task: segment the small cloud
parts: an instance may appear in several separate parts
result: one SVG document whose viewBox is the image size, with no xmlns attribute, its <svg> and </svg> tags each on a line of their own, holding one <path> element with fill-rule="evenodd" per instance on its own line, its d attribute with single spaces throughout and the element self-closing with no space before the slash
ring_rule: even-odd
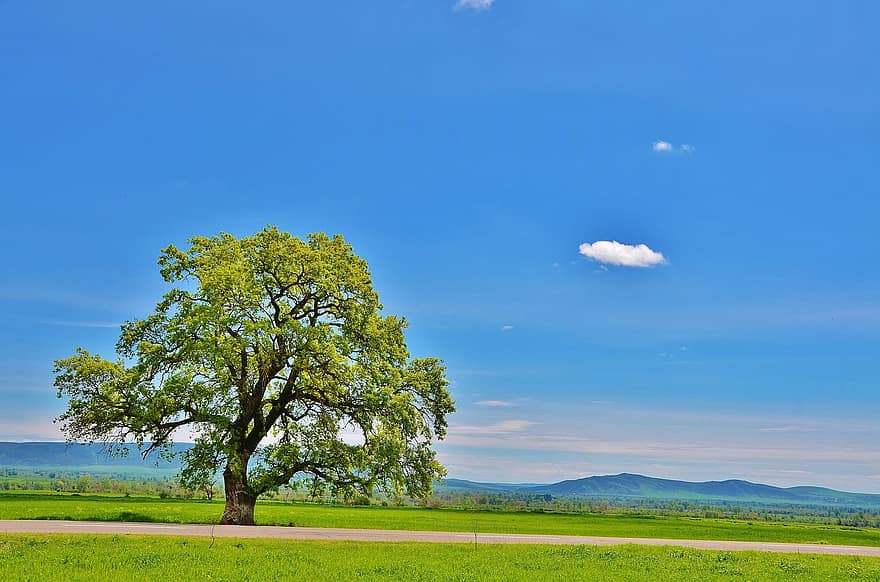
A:
<svg viewBox="0 0 880 582">
<path fill-rule="evenodd" d="M 687 154 L 693 154 L 695 151 L 695 147 L 690 144 L 683 144 L 677 147 L 673 144 L 664 140 L 658 140 L 652 143 L 652 151 L 659 153 L 666 153 L 681 152 Z"/>
<path fill-rule="evenodd" d="M 521 432 L 540 423 L 526 420 L 507 420 L 494 424 L 491 428 L 499 432 Z"/>
<path fill-rule="evenodd" d="M 458 0 L 454 6 L 454 10 L 462 10 L 469 9 L 480 12 L 481 11 L 485 11 L 492 7 L 494 0 Z"/>
<path fill-rule="evenodd" d="M 801 432 L 811 432 L 814 430 L 807 427 L 791 425 L 786 426 L 758 428 L 759 432 L 770 433 L 778 433 Z"/>
<path fill-rule="evenodd" d="M 522 432 L 533 426 L 537 425 L 540 423 L 526 420 L 514 419 L 516 420 L 507 420 L 489 425 L 460 425 L 450 426 L 450 431 L 459 434 L 474 434 L 489 435 L 518 433 Z"/>
<path fill-rule="evenodd" d="M 491 407 L 513 407 L 517 405 L 514 402 L 502 400 L 484 400 L 476 402 L 476 406 Z"/>
<path fill-rule="evenodd" d="M 632 245 L 623 244 L 616 241 L 597 241 L 593 243 L 584 243 L 578 246 L 580 254 L 604 264 L 608 264 L 631 267 L 648 267 L 668 263 L 662 253 L 653 250 L 644 244 Z"/>
<path fill-rule="evenodd" d="M 503 325 L 501 328 L 502 331 L 509 331 L 514 329 L 514 326 L 512 325 Z"/>
</svg>

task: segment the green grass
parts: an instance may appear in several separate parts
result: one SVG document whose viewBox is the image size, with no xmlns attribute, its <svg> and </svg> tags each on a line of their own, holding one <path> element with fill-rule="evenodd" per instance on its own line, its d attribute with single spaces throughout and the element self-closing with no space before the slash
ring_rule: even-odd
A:
<svg viewBox="0 0 880 582">
<path fill-rule="evenodd" d="M 880 530 L 806 524 L 752 523 L 739 520 L 609 514 L 563 514 L 384 507 L 355 507 L 281 503 L 261 501 L 257 504 L 256 519 L 259 524 L 380 529 L 455 531 L 473 531 L 475 523 L 478 531 L 486 533 L 512 533 L 588 535 L 657 538 L 765 541 L 880 546 Z M 188 523 L 211 523 L 217 521 L 222 512 L 222 501 L 208 501 L 150 498 L 9 493 L 0 495 L 0 519 L 51 519 Z"/>
<path fill-rule="evenodd" d="M 727 580 L 735 578 L 753 581 L 880 580 L 880 559 L 873 558 L 692 550 L 670 547 L 617 546 L 612 548 L 589 546 L 482 545 L 477 548 L 464 544 L 372 543 L 218 539 L 212 546 L 210 540 L 140 536 L 108 536 L 62 535 L 26 536 L 0 536 L 0 580 L 84 580 L 105 579 L 132 580 L 222 580 L 251 581 L 284 579 L 311 580 L 529 580 Z"/>
</svg>

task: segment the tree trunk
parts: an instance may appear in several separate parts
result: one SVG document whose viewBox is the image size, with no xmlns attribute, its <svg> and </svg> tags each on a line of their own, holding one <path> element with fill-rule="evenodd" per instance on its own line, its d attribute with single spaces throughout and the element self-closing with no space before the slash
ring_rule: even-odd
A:
<svg viewBox="0 0 880 582">
<path fill-rule="evenodd" d="M 254 509 L 257 495 L 252 492 L 248 486 L 246 464 L 241 470 L 233 471 L 228 465 L 224 471 L 224 481 L 226 501 L 224 512 L 220 523 L 226 525 L 254 525 Z"/>
</svg>

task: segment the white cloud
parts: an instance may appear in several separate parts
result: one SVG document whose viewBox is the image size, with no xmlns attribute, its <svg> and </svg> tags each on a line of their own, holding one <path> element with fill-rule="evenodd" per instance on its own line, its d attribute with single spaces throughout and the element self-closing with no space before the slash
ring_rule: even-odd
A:
<svg viewBox="0 0 880 582">
<path fill-rule="evenodd" d="M 765 443 L 742 445 L 728 442 L 696 443 L 684 439 L 676 440 L 651 439 L 607 440 L 571 434 L 542 433 L 531 430 L 527 435 L 521 432 L 538 423 L 523 421 L 506 421 L 495 425 L 478 427 L 468 426 L 451 427 L 445 444 L 486 449 L 504 449 L 561 452 L 601 455 L 620 455 L 624 457 L 640 457 L 662 462 L 710 462 L 717 463 L 723 460 L 734 460 L 751 462 L 770 461 L 778 465 L 783 462 L 802 462 L 807 457 L 813 462 L 850 462 L 862 465 L 871 465 L 880 462 L 880 449 L 842 446 L 818 450 L 814 443 L 791 443 L 786 446 L 767 447 Z M 528 423 L 524 425 L 499 426 L 507 423 Z"/>
<path fill-rule="evenodd" d="M 470 9 L 476 11 L 484 11 L 490 9 L 495 0 L 457 0 L 457 1 L 453 9 L 458 10 Z"/>
<path fill-rule="evenodd" d="M 476 402 L 476 405 L 486 407 L 512 407 L 517 405 L 513 402 L 501 400 L 483 400 Z"/>
<path fill-rule="evenodd" d="M 449 435 L 455 434 L 462 435 L 468 434 L 473 435 L 505 435 L 513 433 L 520 433 L 533 426 L 540 424 L 532 421 L 517 419 L 512 419 L 498 422 L 490 425 L 453 425 L 449 427 Z"/>
<path fill-rule="evenodd" d="M 660 153 L 666 153 L 681 152 L 687 154 L 693 154 L 695 150 L 694 146 L 690 144 L 684 144 L 677 146 L 664 140 L 658 140 L 652 143 L 652 151 Z"/>
<path fill-rule="evenodd" d="M 816 430 L 816 429 L 808 427 L 793 425 L 789 425 L 785 426 L 777 426 L 758 428 L 759 432 L 770 433 L 778 433 L 801 432 L 810 432 Z"/>
<path fill-rule="evenodd" d="M 623 244 L 616 241 L 597 241 L 593 243 L 584 243 L 579 246 L 579 253 L 601 263 L 631 267 L 648 267 L 667 263 L 666 259 L 662 253 L 654 251 L 644 244 L 632 245 Z"/>
<path fill-rule="evenodd" d="M 502 331 L 509 331 L 514 329 L 514 327 L 515 326 L 507 324 L 509 325 L 503 325 L 501 328 Z"/>
</svg>

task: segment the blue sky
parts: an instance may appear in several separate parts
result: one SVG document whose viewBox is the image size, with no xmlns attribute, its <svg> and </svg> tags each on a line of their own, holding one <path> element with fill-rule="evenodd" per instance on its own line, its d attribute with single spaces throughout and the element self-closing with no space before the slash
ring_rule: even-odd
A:
<svg viewBox="0 0 880 582">
<path fill-rule="evenodd" d="M 198 234 L 249 234 L 270 223 L 300 235 L 313 231 L 342 232 L 369 263 L 387 311 L 407 315 L 412 352 L 445 358 L 457 404 L 448 440 L 437 448 L 451 476 L 485 480 L 542 481 L 624 471 L 695 480 L 741 478 L 782 485 L 815 484 L 880 493 L 880 242 L 876 225 L 880 210 L 880 73 L 876 67 L 878 6 L 870 2 L 648 3 L 502 0 L 458 3 L 454 0 L 294 3 L 273 1 L 257 7 L 225 2 L 42 3 L 0 0 L 0 250 L 4 272 L 0 286 L 0 439 L 59 438 L 50 420 L 64 408 L 52 389 L 51 363 L 80 345 L 109 356 L 121 321 L 147 314 L 163 290 L 155 263 L 160 248 Z M 616 266 L 632 249 L 579 248 L 599 241 L 646 246 L 647 266 Z"/>
</svg>

